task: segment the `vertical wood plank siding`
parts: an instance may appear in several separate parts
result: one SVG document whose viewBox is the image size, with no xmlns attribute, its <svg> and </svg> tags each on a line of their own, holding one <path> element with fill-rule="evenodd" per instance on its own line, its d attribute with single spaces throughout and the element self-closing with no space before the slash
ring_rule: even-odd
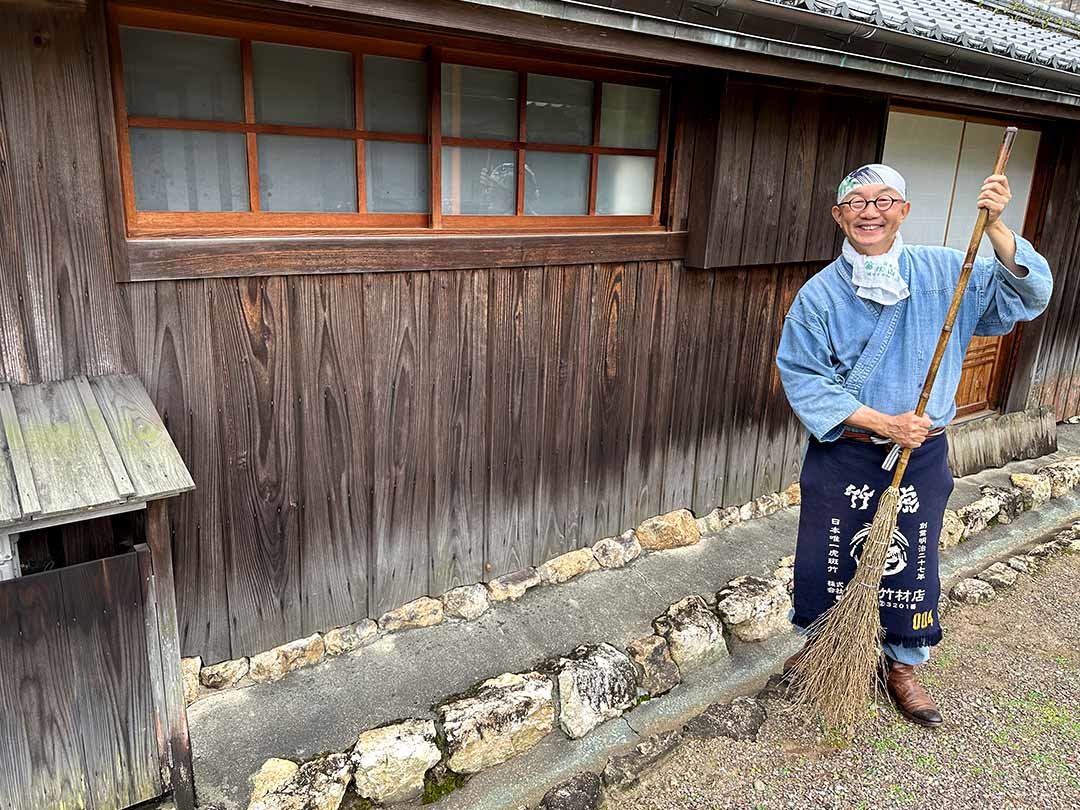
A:
<svg viewBox="0 0 1080 810">
<path fill-rule="evenodd" d="M 1026 404 L 1051 407 L 1059 420 L 1080 414 L 1080 127 L 1070 125 L 1053 132 L 1056 142 L 1054 166 L 1045 215 L 1038 241 L 1054 272 L 1055 288 L 1048 310 L 1035 329 L 1024 333 L 1020 359 L 1024 359 L 1024 342 L 1037 345 L 1032 361 L 1031 385 Z"/>
<path fill-rule="evenodd" d="M 78 374 L 96 375 L 129 371 L 130 336 L 118 298 L 98 122 L 95 81 L 90 53 L 96 28 L 86 25 L 82 15 L 58 13 L 51 9 L 7 8 L 0 34 L 0 223 L 0 348 L 3 352 L 2 370 L 7 381 L 22 382 L 63 379 Z"/>
<path fill-rule="evenodd" d="M 179 498 L 172 511 L 182 648 L 211 660 L 256 652 L 293 637 L 374 615 L 416 597 L 506 573 L 622 531 L 663 510 L 737 503 L 795 480 L 801 435 L 789 412 L 772 365 L 784 305 L 818 265 L 790 264 L 732 271 L 690 272 L 672 261 L 427 273 L 165 282 L 126 287 L 134 312 L 138 367 L 200 487 Z"/>
<path fill-rule="evenodd" d="M 780 262 L 831 261 L 838 251 L 841 237 L 830 221 L 836 185 L 847 170 L 879 159 L 883 146 L 888 100 L 882 96 L 835 95 L 821 90 L 777 87 L 755 82 L 731 80 L 723 94 L 711 93 L 716 102 L 700 107 L 694 155 L 687 265 L 702 268 L 766 265 Z"/>
<path fill-rule="evenodd" d="M 147 649 L 142 585 L 136 554 L 127 554 L 4 582 L 0 597 L 0 696 L 5 708 L 0 714 L 0 792 L 5 810 L 75 810 L 118 810 L 156 797 L 164 791 L 161 778 L 162 753 L 158 744 L 152 677 Z"/>
</svg>

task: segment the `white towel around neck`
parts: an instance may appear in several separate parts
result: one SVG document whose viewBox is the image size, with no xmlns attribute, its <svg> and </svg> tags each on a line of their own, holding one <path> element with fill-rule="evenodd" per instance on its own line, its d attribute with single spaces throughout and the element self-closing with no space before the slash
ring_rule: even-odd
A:
<svg viewBox="0 0 1080 810">
<path fill-rule="evenodd" d="M 890 306 L 909 297 L 910 291 L 900 272 L 899 263 L 904 243 L 898 232 L 889 251 L 883 254 L 870 256 L 858 252 L 846 238 L 842 248 L 842 256 L 853 266 L 852 281 L 856 288 L 857 295 L 885 306 Z"/>
</svg>

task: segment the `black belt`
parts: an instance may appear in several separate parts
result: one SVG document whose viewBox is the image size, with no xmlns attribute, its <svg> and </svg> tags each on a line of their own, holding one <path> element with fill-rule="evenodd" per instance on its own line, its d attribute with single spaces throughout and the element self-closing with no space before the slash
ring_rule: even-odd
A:
<svg viewBox="0 0 1080 810">
<path fill-rule="evenodd" d="M 868 443 L 883 444 L 890 443 L 890 441 L 881 437 L 877 437 L 873 434 L 862 432 L 848 430 L 844 430 L 840 438 L 851 439 Z M 939 427 L 928 431 L 927 438 L 933 438 L 945 433 L 945 428 Z"/>
</svg>

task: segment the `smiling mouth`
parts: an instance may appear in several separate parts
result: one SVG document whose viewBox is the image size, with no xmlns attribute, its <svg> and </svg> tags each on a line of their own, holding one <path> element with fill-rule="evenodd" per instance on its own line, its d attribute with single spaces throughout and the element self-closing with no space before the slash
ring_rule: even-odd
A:
<svg viewBox="0 0 1080 810">
<path fill-rule="evenodd" d="M 875 232 L 881 230 L 884 226 L 880 224 L 867 224 L 865 225 L 860 225 L 856 226 L 858 230 L 868 233 Z"/>
</svg>

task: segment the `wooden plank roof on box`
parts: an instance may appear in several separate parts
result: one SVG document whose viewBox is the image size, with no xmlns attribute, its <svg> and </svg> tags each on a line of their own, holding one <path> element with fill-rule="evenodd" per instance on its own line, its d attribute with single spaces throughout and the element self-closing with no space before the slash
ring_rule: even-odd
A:
<svg viewBox="0 0 1080 810">
<path fill-rule="evenodd" d="M 106 510 L 122 504 L 134 504 L 174 495 L 194 488 L 194 484 L 157 411 L 140 381 L 134 376 L 109 375 L 89 379 L 83 376 L 57 382 L 0 386 L 0 527 L 15 526 L 32 529 L 34 521 Z"/>
</svg>

